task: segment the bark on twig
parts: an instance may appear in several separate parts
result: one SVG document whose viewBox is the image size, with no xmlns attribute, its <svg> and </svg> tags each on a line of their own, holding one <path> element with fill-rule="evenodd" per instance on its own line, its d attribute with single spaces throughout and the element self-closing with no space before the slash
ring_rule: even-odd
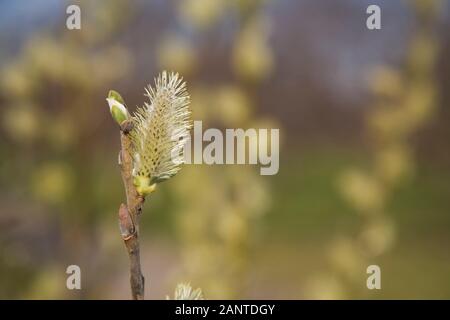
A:
<svg viewBox="0 0 450 320">
<path fill-rule="evenodd" d="M 121 128 L 121 150 L 119 156 L 119 163 L 121 170 L 122 179 L 124 184 L 126 195 L 127 204 L 121 204 L 119 211 L 119 223 L 121 234 L 128 252 L 130 263 L 130 281 L 133 300 L 144 300 L 144 278 L 141 271 L 140 260 L 139 233 L 139 217 L 144 199 L 138 194 L 134 185 L 132 172 L 133 168 L 132 145 L 128 134 L 132 128 L 132 122 L 127 120 L 122 123 Z"/>
</svg>

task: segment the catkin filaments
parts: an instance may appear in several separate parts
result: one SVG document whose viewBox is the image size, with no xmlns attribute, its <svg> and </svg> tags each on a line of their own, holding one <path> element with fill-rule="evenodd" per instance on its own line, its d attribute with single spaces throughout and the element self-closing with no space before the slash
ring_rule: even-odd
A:
<svg viewBox="0 0 450 320">
<path fill-rule="evenodd" d="M 150 101 L 136 111 L 133 116 L 134 128 L 130 134 L 133 147 L 134 168 L 133 173 L 135 186 L 139 193 L 144 195 L 153 191 L 155 184 L 168 179 L 176 174 L 180 169 L 184 159 L 183 149 L 191 127 L 189 104 L 190 98 L 187 92 L 185 81 L 176 73 L 168 74 L 165 70 L 155 81 L 155 88 L 149 86 L 146 90 L 146 95 Z"/>
</svg>

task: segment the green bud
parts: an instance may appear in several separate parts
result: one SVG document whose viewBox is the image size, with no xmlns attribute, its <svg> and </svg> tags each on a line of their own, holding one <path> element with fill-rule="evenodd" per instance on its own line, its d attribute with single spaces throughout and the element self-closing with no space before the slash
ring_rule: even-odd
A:
<svg viewBox="0 0 450 320">
<path fill-rule="evenodd" d="M 125 103 L 122 97 L 118 92 L 114 90 L 110 90 L 108 94 L 108 98 L 110 98 L 114 99 L 120 103 L 124 105 Z"/>
<path fill-rule="evenodd" d="M 124 104 L 124 100 L 123 99 L 119 93 L 113 90 L 110 90 L 108 94 L 107 100 L 110 110 L 112 116 L 115 121 L 120 125 L 121 123 L 129 118 L 129 114 L 127 109 Z"/>
</svg>

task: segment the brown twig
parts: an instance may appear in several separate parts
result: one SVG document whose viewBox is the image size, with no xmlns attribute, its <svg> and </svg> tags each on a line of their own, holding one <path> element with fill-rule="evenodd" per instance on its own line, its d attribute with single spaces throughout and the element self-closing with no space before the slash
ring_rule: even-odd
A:
<svg viewBox="0 0 450 320">
<path fill-rule="evenodd" d="M 121 173 L 126 193 L 127 205 L 122 203 L 119 210 L 119 224 L 122 238 L 123 238 L 130 260 L 130 281 L 133 300 L 144 300 L 144 278 L 141 271 L 140 260 L 139 233 L 139 215 L 140 215 L 144 198 L 138 194 L 134 185 L 132 172 L 133 168 L 132 145 L 129 137 L 129 133 L 132 129 L 133 125 L 132 121 L 126 120 L 121 125 L 121 150 L 119 156 L 119 164 L 121 169 Z"/>
</svg>

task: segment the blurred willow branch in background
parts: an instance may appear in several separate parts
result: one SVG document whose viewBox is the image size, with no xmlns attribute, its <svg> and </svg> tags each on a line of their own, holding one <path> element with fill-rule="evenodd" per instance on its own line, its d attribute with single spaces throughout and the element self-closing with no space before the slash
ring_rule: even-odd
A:
<svg viewBox="0 0 450 320">
<path fill-rule="evenodd" d="M 10 205 L 15 210 L 6 210 L 0 221 L 10 219 L 20 234 L 15 241 L 1 243 L 0 258 L 0 273 L 11 275 L 9 281 L 0 285 L 0 296 L 41 299 L 66 297 L 69 292 L 64 285 L 64 269 L 76 257 L 82 257 L 93 268 L 85 268 L 84 279 L 95 277 L 98 288 L 107 276 L 109 263 L 105 263 L 110 257 L 100 258 L 94 254 L 101 242 L 96 235 L 97 221 L 101 215 L 115 211 L 112 207 L 108 208 L 105 203 L 115 203 L 104 199 L 116 199 L 121 189 L 109 187 L 114 184 L 109 173 L 112 169 L 96 150 L 102 149 L 97 133 L 104 110 L 98 106 L 104 103 L 104 98 L 96 96 L 97 92 L 104 92 L 105 88 L 128 73 L 131 65 L 128 52 L 123 46 L 116 44 L 113 37 L 120 29 L 129 16 L 127 1 L 113 0 L 106 6 L 100 2 L 88 1 L 83 2 L 83 24 L 81 30 L 69 31 L 64 28 L 61 32 L 42 31 L 29 38 L 18 55 L 5 65 L 0 80 L 2 130 L 7 138 L 1 141 L 0 149 L 3 157 L 8 159 L 1 167 L 0 178 L 2 190 L 1 201 L 5 208 Z M 95 293 L 91 286 L 85 286 L 81 294 L 88 297 Z M 94 275 L 87 270 L 96 270 L 97 266 L 103 273 Z M 4 228 L 8 231 L 0 236 L 7 238 L 10 228 Z M 102 101 L 97 106 L 95 101 Z"/>
<path fill-rule="evenodd" d="M 248 284 L 250 249 L 253 243 L 258 219 L 268 208 L 270 201 L 270 193 L 264 179 L 260 177 L 254 169 L 246 166 L 196 166 L 186 166 L 183 172 L 175 181 L 177 185 L 176 202 L 181 204 L 177 216 L 178 235 L 182 248 L 183 269 L 180 273 L 201 287 L 211 299 L 245 298 Z M 263 81 L 268 78 L 273 66 L 273 58 L 268 42 L 268 21 L 263 12 L 265 1 L 255 0 L 212 1 L 206 0 L 190 0 L 179 2 L 178 11 L 179 18 L 184 30 L 190 30 L 189 41 L 182 33 L 171 30 L 162 41 L 159 50 L 160 67 L 180 71 L 188 77 L 206 68 L 194 46 L 202 46 L 195 42 L 220 22 L 222 17 L 231 12 L 236 16 L 236 22 L 230 61 L 227 61 L 237 80 L 221 84 L 208 84 L 190 81 L 191 88 L 193 120 L 203 120 L 203 127 L 213 124 L 219 127 L 232 128 L 260 127 L 269 128 L 279 126 L 271 119 L 264 119 L 255 117 L 256 92 Z"/>
<path fill-rule="evenodd" d="M 366 269 L 370 264 L 377 264 L 379 257 L 394 246 L 396 232 L 394 223 L 387 211 L 389 200 L 397 188 L 414 170 L 414 162 L 410 142 L 411 136 L 426 124 L 433 117 L 438 97 L 435 70 L 438 54 L 438 41 L 435 30 L 440 6 L 440 0 L 415 0 L 409 2 L 417 21 L 416 31 L 412 36 L 403 70 L 385 66 L 377 67 L 371 77 L 370 89 L 377 98 L 375 103 L 368 113 L 367 121 L 368 135 L 373 147 L 371 165 L 368 169 L 350 168 L 339 178 L 339 188 L 346 200 L 361 215 L 361 229 L 353 236 L 339 236 L 329 249 L 329 261 L 334 275 L 322 275 L 311 281 L 306 294 L 313 298 L 329 298 L 334 299 L 351 298 L 352 293 L 367 297 L 368 290 L 365 285 L 367 276 Z"/>
</svg>

